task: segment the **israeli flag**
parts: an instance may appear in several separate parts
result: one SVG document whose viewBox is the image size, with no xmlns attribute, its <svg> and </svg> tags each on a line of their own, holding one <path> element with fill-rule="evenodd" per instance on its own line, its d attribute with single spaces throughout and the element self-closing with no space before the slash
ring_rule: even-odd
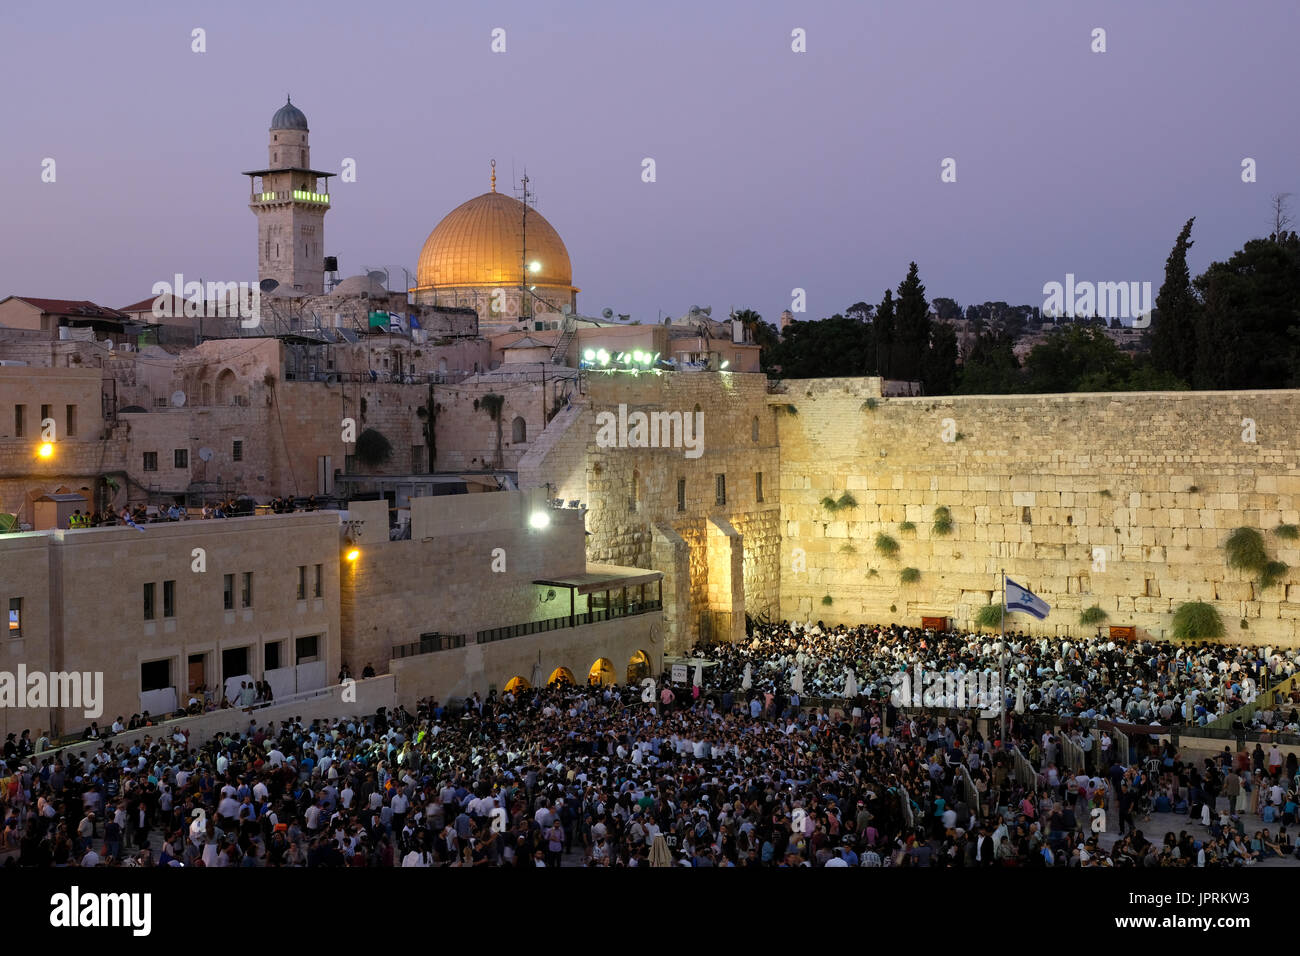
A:
<svg viewBox="0 0 1300 956">
<path fill-rule="evenodd" d="M 143 533 L 145 529 L 136 524 L 130 515 L 128 513 L 124 519 L 126 524 L 130 527 Z"/>
<path fill-rule="evenodd" d="M 1023 612 L 1031 615 L 1041 620 L 1046 618 L 1050 612 L 1051 606 L 1032 592 L 1007 578 L 1005 582 L 1006 606 L 1006 612 Z"/>
</svg>

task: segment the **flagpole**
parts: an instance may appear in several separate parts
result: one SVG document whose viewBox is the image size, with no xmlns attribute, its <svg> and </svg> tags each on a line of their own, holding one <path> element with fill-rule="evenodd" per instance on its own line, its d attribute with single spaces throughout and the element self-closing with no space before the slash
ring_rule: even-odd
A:
<svg viewBox="0 0 1300 956">
<path fill-rule="evenodd" d="M 1006 645 L 1005 634 L 1006 588 L 1005 568 L 1000 571 L 1002 596 L 1000 634 L 1001 648 L 999 656 L 999 685 L 1001 746 L 1004 752 L 1007 748 L 1006 733 L 1006 701 L 1005 668 Z"/>
</svg>

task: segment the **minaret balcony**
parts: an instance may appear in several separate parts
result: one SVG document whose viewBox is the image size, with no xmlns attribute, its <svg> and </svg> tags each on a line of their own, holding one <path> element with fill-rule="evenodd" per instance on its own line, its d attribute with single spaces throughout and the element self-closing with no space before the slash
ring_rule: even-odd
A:
<svg viewBox="0 0 1300 956">
<path fill-rule="evenodd" d="M 308 190 L 295 189 L 288 191 L 270 191 L 252 194 L 250 205 L 259 206 L 285 202 L 300 202 L 323 206 L 330 206 L 330 198 L 328 193 L 319 193 Z"/>
</svg>

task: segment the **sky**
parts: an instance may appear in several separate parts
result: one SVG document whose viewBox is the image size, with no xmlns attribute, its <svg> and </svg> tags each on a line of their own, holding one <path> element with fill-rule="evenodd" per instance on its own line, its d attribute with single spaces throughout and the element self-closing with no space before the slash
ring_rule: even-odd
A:
<svg viewBox="0 0 1300 956">
<path fill-rule="evenodd" d="M 1194 274 L 1269 231 L 1271 195 L 1300 191 L 1300 131 L 1294 110 L 1300 7 L 1294 0 L 971 0 L 470 2 L 178 0 L 58 3 L 5 0 L 0 15 L 0 293 L 91 300 L 116 308 L 140 299 L 174 275 L 223 281 L 256 280 L 256 229 L 243 170 L 264 167 L 270 118 L 289 92 L 310 121 L 312 165 L 330 172 L 355 159 L 356 183 L 332 180 L 324 246 L 346 276 L 374 266 L 414 270 L 423 240 L 448 211 L 488 189 L 490 160 L 497 159 L 499 192 L 527 169 L 539 209 L 567 243 L 583 315 L 610 308 L 646 322 L 701 306 L 755 309 L 773 322 L 803 289 L 807 319 L 831 315 L 858 301 L 878 302 L 916 260 L 929 296 L 1042 305 L 1046 282 L 1162 282 L 1165 259 L 1184 221 L 1196 216 L 1189 262 Z M 940 181 L 944 159 L 955 160 L 956 182 Z M 1254 159 L 1256 182 L 1242 182 L 1244 159 Z M 504 30 L 505 52 L 493 52 L 493 30 Z M 54 159 L 55 182 L 42 182 L 45 159 Z M 1093 52 L 1095 29 L 1105 30 L 1105 52 Z M 194 52 L 193 30 L 204 30 L 205 52 Z"/>
</svg>

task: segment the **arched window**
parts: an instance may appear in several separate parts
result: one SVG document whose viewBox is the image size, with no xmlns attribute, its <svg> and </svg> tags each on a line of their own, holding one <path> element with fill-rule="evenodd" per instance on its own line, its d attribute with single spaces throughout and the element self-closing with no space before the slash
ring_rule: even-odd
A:
<svg viewBox="0 0 1300 956">
<path fill-rule="evenodd" d="M 217 382 L 217 405 L 234 405 L 235 397 L 236 376 L 234 372 L 227 368 L 218 375 Z"/>
<path fill-rule="evenodd" d="M 516 416 L 512 422 L 512 443 L 519 444 L 526 442 L 526 422 L 522 417 Z"/>
</svg>

